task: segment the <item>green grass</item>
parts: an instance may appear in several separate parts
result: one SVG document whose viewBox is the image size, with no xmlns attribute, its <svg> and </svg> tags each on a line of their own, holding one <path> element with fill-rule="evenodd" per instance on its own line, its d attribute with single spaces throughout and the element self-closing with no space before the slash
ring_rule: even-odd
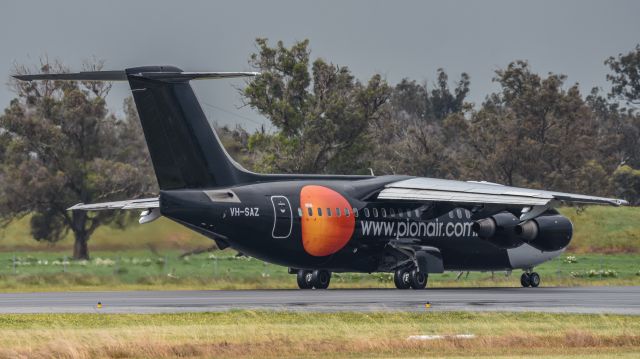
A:
<svg viewBox="0 0 640 359">
<path fill-rule="evenodd" d="M 0 253 L 0 291 L 106 290 L 123 289 L 243 289 L 266 288 L 296 288 L 295 276 L 288 274 L 286 268 L 246 257 L 236 257 L 234 251 L 229 250 L 206 253 L 179 258 L 179 251 L 165 250 L 154 254 L 149 251 L 138 250 L 124 252 L 96 251 L 91 261 L 71 261 L 59 252 Z M 566 254 L 536 268 L 542 277 L 542 286 L 615 285 L 640 285 L 640 263 L 636 254 L 603 255 L 579 254 L 568 261 Z M 519 286 L 519 271 L 507 276 L 505 272 L 485 273 L 472 272 L 457 279 L 458 273 L 431 274 L 429 287 L 509 286 Z M 331 288 L 392 288 L 393 284 L 391 275 L 386 273 L 367 274 L 349 273 L 334 273 Z"/>
<path fill-rule="evenodd" d="M 187 357 L 389 357 L 517 357 L 632 357 L 640 351 L 640 323 L 635 316 L 546 314 L 540 313 L 470 313 L 452 312 L 392 313 L 316 313 L 240 311 L 217 313 L 143 314 L 24 314 L 0 315 L 0 357 L 63 357 L 67 358 L 114 357 L 160 358 Z M 473 334 L 475 339 L 446 339 L 427 341 L 408 340 L 409 335 L 434 335 Z"/>
<path fill-rule="evenodd" d="M 569 250 L 576 253 L 640 253 L 640 207 L 622 207 L 590 206 L 581 211 L 571 208 L 564 208 L 560 211 L 574 223 L 574 237 L 570 245 Z"/>
<path fill-rule="evenodd" d="M 151 223 L 143 225 L 132 223 L 123 230 L 109 226 L 103 226 L 97 229 L 89 241 L 90 250 L 121 250 L 144 249 L 174 249 L 187 250 L 200 247 L 212 246 L 213 242 L 209 239 L 178 224 L 166 218 L 161 218 Z M 9 224 L 6 228 L 0 228 L 0 251 L 36 251 L 71 252 L 73 245 L 73 237 L 71 232 L 62 240 L 54 244 L 36 241 L 31 237 L 29 225 L 30 217 L 28 216 Z"/>
</svg>

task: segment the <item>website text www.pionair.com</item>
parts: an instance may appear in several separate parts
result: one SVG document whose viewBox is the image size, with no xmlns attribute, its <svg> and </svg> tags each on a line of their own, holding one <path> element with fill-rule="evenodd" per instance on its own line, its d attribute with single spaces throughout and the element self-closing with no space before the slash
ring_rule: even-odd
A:
<svg viewBox="0 0 640 359">
<path fill-rule="evenodd" d="M 362 234 L 369 237 L 404 238 L 437 237 L 474 237 L 478 235 L 471 229 L 473 222 L 469 221 L 442 221 L 438 219 L 429 222 L 406 220 L 402 221 L 381 221 L 361 220 L 360 223 Z"/>
</svg>

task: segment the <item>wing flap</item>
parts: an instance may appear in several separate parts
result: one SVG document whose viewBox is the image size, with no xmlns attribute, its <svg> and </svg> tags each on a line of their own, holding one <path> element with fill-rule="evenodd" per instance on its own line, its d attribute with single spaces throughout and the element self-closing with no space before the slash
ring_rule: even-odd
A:
<svg viewBox="0 0 640 359">
<path fill-rule="evenodd" d="M 539 198 L 523 196 L 507 195 L 474 193 L 436 190 L 426 190 L 399 188 L 386 188 L 378 195 L 378 199 L 432 201 L 438 201 L 462 203 L 482 203 L 509 204 L 529 206 L 538 205 L 545 205 L 551 198 Z"/>
<path fill-rule="evenodd" d="M 492 183 L 478 182 L 470 182 L 425 178 L 413 178 L 387 184 L 378 196 L 379 199 L 425 201 L 438 201 L 462 203 L 477 203 L 534 206 L 541 206 L 548 205 L 552 201 L 560 201 L 574 203 L 607 204 L 616 206 L 628 204 L 625 200 L 568 193 L 556 192 L 506 186 Z"/>
<path fill-rule="evenodd" d="M 130 210 L 143 210 L 148 209 L 159 208 L 159 197 L 155 197 L 153 198 L 137 199 L 120 201 L 96 203 L 92 204 L 88 204 L 80 203 L 73 206 L 66 210 L 79 210 L 90 211 L 111 210 L 121 209 Z"/>
</svg>

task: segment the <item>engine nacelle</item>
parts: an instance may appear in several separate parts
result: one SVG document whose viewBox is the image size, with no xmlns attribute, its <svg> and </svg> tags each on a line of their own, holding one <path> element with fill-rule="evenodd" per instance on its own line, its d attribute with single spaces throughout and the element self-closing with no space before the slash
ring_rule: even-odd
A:
<svg viewBox="0 0 640 359">
<path fill-rule="evenodd" d="M 493 216 L 475 221 L 472 225 L 472 230 L 477 233 L 479 237 L 486 240 L 496 246 L 504 249 L 517 247 L 523 244 L 523 241 L 516 235 L 515 228 L 519 224 L 519 219 L 511 213 L 507 212 L 501 212 Z"/>
<path fill-rule="evenodd" d="M 546 215 L 540 216 L 517 225 L 515 229 L 516 234 L 525 242 L 537 249 L 544 251 L 555 251 L 565 248 L 570 242 L 572 237 L 573 227 L 571 221 L 567 218 L 561 215 Z"/>
</svg>

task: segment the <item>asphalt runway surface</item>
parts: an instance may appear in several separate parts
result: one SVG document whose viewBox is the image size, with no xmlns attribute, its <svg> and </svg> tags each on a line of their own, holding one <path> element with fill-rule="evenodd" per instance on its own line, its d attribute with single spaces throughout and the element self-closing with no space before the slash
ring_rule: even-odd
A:
<svg viewBox="0 0 640 359">
<path fill-rule="evenodd" d="M 156 313 L 222 311 L 237 309 L 266 310 L 286 310 L 320 312 L 351 311 L 522 311 L 581 313 L 610 313 L 640 315 L 640 286 L 630 287 L 531 288 L 438 288 L 419 291 L 387 289 L 321 290 L 254 290 L 150 291 L 0 293 L 0 313 Z M 429 309 L 424 305 L 428 302 L 432 305 Z M 103 305 L 97 309 L 98 301 Z"/>
</svg>

